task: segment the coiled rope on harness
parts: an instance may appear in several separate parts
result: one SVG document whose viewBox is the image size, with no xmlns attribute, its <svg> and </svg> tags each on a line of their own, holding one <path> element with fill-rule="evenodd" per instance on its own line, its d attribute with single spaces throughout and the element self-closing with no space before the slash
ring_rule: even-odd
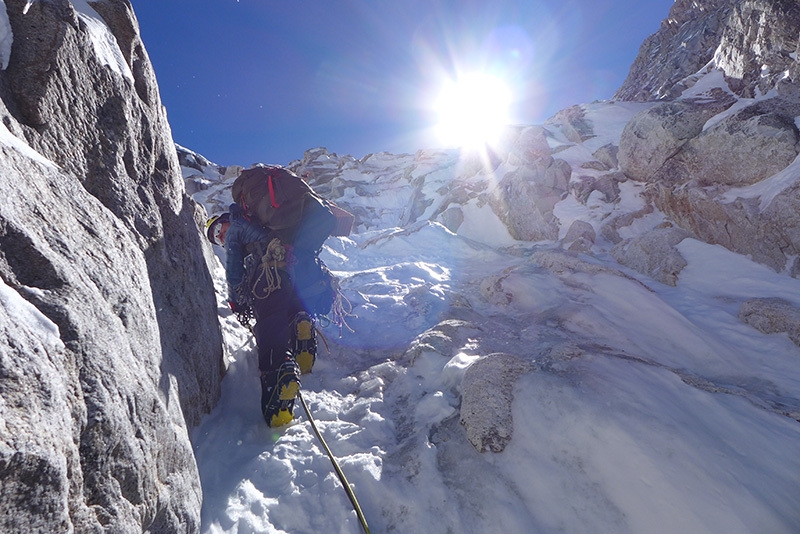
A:
<svg viewBox="0 0 800 534">
<path fill-rule="evenodd" d="M 261 262 L 257 269 L 257 274 L 254 278 L 251 289 L 251 293 L 255 299 L 266 299 L 275 291 L 281 289 L 282 280 L 278 268 L 286 266 L 287 253 L 283 243 L 277 238 L 273 238 L 269 243 L 266 250 L 261 257 Z M 258 289 L 262 277 L 265 281 L 260 290 Z"/>
</svg>

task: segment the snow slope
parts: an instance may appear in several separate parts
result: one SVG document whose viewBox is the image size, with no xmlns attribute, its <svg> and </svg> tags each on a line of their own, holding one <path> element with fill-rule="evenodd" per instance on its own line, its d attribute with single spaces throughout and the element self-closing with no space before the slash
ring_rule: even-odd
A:
<svg viewBox="0 0 800 534">
<path fill-rule="evenodd" d="M 522 243 L 503 236 L 493 245 L 488 242 L 499 221 L 488 211 L 465 210 L 469 225 L 457 235 L 438 224 L 422 220 L 405 225 L 399 215 L 402 179 L 389 179 L 414 161 L 428 161 L 432 184 L 447 182 L 458 172 L 454 152 L 395 156 L 377 155 L 360 162 L 331 159 L 331 167 L 371 192 L 368 201 L 384 208 L 382 227 L 363 228 L 348 238 L 329 238 L 322 258 L 338 275 L 353 307 L 352 332 L 328 325 L 314 372 L 303 379 L 303 395 L 356 493 L 373 532 L 480 533 L 626 533 L 799 533 L 800 529 L 800 348 L 785 334 L 765 335 L 738 319 L 739 305 L 749 298 L 778 296 L 800 307 L 800 282 L 718 247 L 687 238 L 677 247 L 688 263 L 673 288 L 623 268 L 598 249 L 592 256 L 567 253 L 556 243 Z M 203 531 L 214 533 L 358 533 L 358 520 L 301 408 L 293 425 L 269 430 L 259 415 L 259 388 L 253 341 L 229 313 L 223 299 L 224 273 L 220 263 L 214 273 L 230 365 L 220 404 L 192 434 L 204 489 Z M 503 452 L 476 452 L 459 421 L 463 376 L 476 359 L 494 353 L 511 353 L 532 365 L 513 385 L 513 436 Z M 568 196 L 555 208 L 564 228 L 573 220 L 596 221 L 614 211 L 634 211 L 642 205 L 637 185 L 623 182 L 619 202 L 609 206 L 591 198 L 584 206 Z M 600 146 L 615 139 L 638 105 L 593 104 L 585 109 L 605 137 L 586 141 Z M 209 166 L 195 197 L 214 213 L 224 206 L 230 182 Z M 662 220 L 656 212 L 624 230 L 633 233 L 656 226 Z M 593 151 L 589 145 L 558 153 L 567 160 L 571 151 Z M 357 202 L 345 192 L 340 201 Z M 187 178 L 198 171 L 184 168 Z"/>
</svg>

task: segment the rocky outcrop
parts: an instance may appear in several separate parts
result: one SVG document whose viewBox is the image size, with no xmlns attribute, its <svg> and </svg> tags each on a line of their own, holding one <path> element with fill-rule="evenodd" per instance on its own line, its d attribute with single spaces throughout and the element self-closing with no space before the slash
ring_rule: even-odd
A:
<svg viewBox="0 0 800 534">
<path fill-rule="evenodd" d="M 618 158 L 620 168 L 625 175 L 632 179 L 640 181 L 652 181 L 657 171 L 689 141 L 697 137 L 703 131 L 703 127 L 709 119 L 734 104 L 734 99 L 726 94 L 715 94 L 718 100 L 710 102 L 679 101 L 660 104 L 635 116 L 626 125 L 620 138 Z"/>
<path fill-rule="evenodd" d="M 668 16 L 662 23 L 658 31 L 644 42 L 626 80 L 614 97 L 623 100 L 646 101 L 676 98 L 697 81 L 696 74 L 709 63 L 724 73 L 726 82 L 736 95 L 749 98 L 766 94 L 774 88 L 782 95 L 795 95 L 800 68 L 795 55 L 798 43 L 797 27 L 800 23 L 800 6 L 793 0 L 676 0 Z"/>
<path fill-rule="evenodd" d="M 587 119 L 584 111 L 581 107 L 576 105 L 557 112 L 552 118 L 547 121 L 547 125 L 557 126 L 568 140 L 575 144 L 579 144 L 595 136 L 591 122 Z"/>
<path fill-rule="evenodd" d="M 793 0 L 740 0 L 728 2 L 731 6 L 719 35 L 719 44 L 714 53 L 714 65 L 722 71 L 729 86 L 738 96 L 749 98 L 767 94 L 774 89 L 784 96 L 796 96 L 796 87 L 800 79 L 800 66 L 797 61 L 798 37 L 797 29 L 800 25 L 800 4 Z"/>
<path fill-rule="evenodd" d="M 649 101 L 676 98 L 685 87 L 681 82 L 695 73 L 712 60 L 721 39 L 720 30 L 726 23 L 734 0 L 676 0 L 657 32 L 644 41 L 625 81 L 615 95 L 616 99 L 635 101 Z"/>
<path fill-rule="evenodd" d="M 611 249 L 611 255 L 621 264 L 631 268 L 657 281 L 667 285 L 675 286 L 680 273 L 687 264 L 685 260 L 677 250 L 675 246 L 691 235 L 683 229 L 668 227 L 654 230 L 646 234 L 620 242 Z"/>
<path fill-rule="evenodd" d="M 0 207 L 0 333 L 0 395 L 0 529 L 4 532 L 190 532 L 199 530 L 200 485 L 187 430 L 212 408 L 219 394 L 222 353 L 215 298 L 207 264 L 211 253 L 198 228 L 203 216 L 186 194 L 154 75 L 142 43 L 130 2 L 122 0 L 72 4 L 66 0 L 39 2 L 7 0 L 4 5 L 14 37 L 7 68 L 0 72 L 0 179 L 4 197 Z"/>
<path fill-rule="evenodd" d="M 655 203 L 677 224 L 695 234 L 704 241 L 721 245 L 731 250 L 750 256 L 756 261 L 767 265 L 778 271 L 788 269 L 797 277 L 797 262 L 795 258 L 800 250 L 800 218 L 797 213 L 800 208 L 800 187 L 793 186 L 774 198 L 766 209 L 762 209 L 758 198 L 740 198 L 730 202 L 713 191 L 700 188 L 675 190 L 663 188 L 658 189 Z"/>
<path fill-rule="evenodd" d="M 696 126 L 687 130 L 689 137 L 675 141 L 679 137 L 661 135 L 676 125 L 673 114 L 657 113 L 658 109 L 675 108 L 680 102 L 659 105 L 636 116 L 626 127 L 620 140 L 620 167 L 626 175 L 651 184 L 648 194 L 655 207 L 667 215 L 672 222 L 706 242 L 717 244 L 746 255 L 779 271 L 789 268 L 796 274 L 798 268 L 795 259 L 800 251 L 799 223 L 797 214 L 800 204 L 796 186 L 790 181 L 786 182 L 781 193 L 762 198 L 762 192 L 749 193 L 741 187 L 757 184 L 787 168 L 797 157 L 800 138 L 793 116 L 800 115 L 800 105 L 782 98 L 773 98 L 755 103 L 723 117 L 714 124 L 699 131 Z M 736 193 L 727 192 L 734 186 L 740 186 Z"/>
<path fill-rule="evenodd" d="M 596 237 L 596 233 L 591 224 L 581 220 L 576 220 L 570 226 L 561 244 L 568 250 L 574 252 L 588 252 L 594 244 Z"/>
<path fill-rule="evenodd" d="M 502 452 L 513 436 L 513 421 L 511 409 L 514 385 L 519 376 L 533 369 L 533 365 L 516 356 L 503 353 L 494 353 L 479 359 L 467 369 L 461 384 L 462 397 L 460 422 L 465 428 L 468 439 L 478 452 Z"/>
<path fill-rule="evenodd" d="M 627 124 L 620 138 L 618 157 L 620 169 L 629 178 L 651 184 L 648 194 L 652 204 L 677 225 L 706 242 L 717 244 L 746 255 L 779 271 L 787 269 L 795 276 L 798 271 L 798 200 L 793 180 L 783 179 L 778 195 L 769 188 L 745 190 L 781 173 L 794 162 L 800 152 L 800 133 L 794 119 L 800 115 L 800 103 L 796 71 L 797 28 L 800 22 L 797 3 L 740 0 L 725 2 L 695 2 L 691 7 L 677 1 L 670 14 L 668 26 L 688 12 L 703 11 L 704 21 L 683 21 L 687 28 L 717 28 L 705 37 L 716 44 L 714 60 L 676 87 L 677 92 L 664 85 L 653 94 L 648 87 L 657 77 L 658 64 L 672 62 L 691 61 L 669 47 L 653 50 L 650 57 L 639 56 L 636 63 L 645 62 L 654 70 L 648 82 L 631 75 L 617 95 L 626 98 L 676 97 L 693 84 L 722 73 L 726 88 L 717 87 L 669 102 L 661 103 L 638 114 Z M 737 96 L 752 97 L 774 89 L 777 96 L 747 104 L 742 100 L 733 108 Z M 671 31 L 662 26 L 658 39 L 670 35 Z M 771 76 L 779 68 L 782 76 Z M 632 90 L 640 83 L 640 91 Z"/>
<path fill-rule="evenodd" d="M 532 126 L 522 130 L 514 143 L 510 152 L 510 160 L 512 164 L 528 164 L 533 163 L 543 158 L 551 157 L 552 151 L 547 140 L 547 134 L 544 128 L 537 126 Z"/>
<path fill-rule="evenodd" d="M 627 181 L 627 177 L 623 174 L 618 172 L 614 172 L 596 176 L 587 176 L 581 175 L 571 181 L 568 187 L 570 192 L 576 199 L 580 203 L 586 205 L 592 193 L 596 192 L 600 193 L 602 201 L 608 203 L 615 203 L 619 198 L 620 190 L 619 183 Z"/>
<path fill-rule="evenodd" d="M 676 161 L 683 165 L 691 179 L 696 179 L 699 185 L 723 184 L 728 185 L 750 185 L 775 174 L 789 165 L 797 156 L 798 131 L 791 116 L 768 111 L 762 115 L 748 108 L 714 125 L 684 145 Z"/>
<path fill-rule="evenodd" d="M 739 318 L 746 323 L 766 334 L 786 333 L 795 344 L 800 345 L 800 308 L 781 298 L 759 298 L 745 301 L 740 307 Z"/>
<path fill-rule="evenodd" d="M 533 163 L 522 166 L 503 177 L 499 185 L 497 196 L 493 199 L 492 208 L 508 229 L 513 238 L 528 241 L 555 240 L 558 236 L 558 223 L 553 213 L 554 207 L 563 197 L 567 191 L 572 170 L 569 164 L 563 160 L 549 156 L 540 159 Z"/>
</svg>

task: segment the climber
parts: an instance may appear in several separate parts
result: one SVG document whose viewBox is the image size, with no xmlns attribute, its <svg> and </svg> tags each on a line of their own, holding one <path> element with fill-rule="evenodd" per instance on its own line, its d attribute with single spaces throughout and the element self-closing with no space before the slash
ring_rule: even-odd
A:
<svg viewBox="0 0 800 534">
<path fill-rule="evenodd" d="M 250 317 L 256 319 L 253 331 L 257 345 L 262 392 L 261 409 L 266 422 L 272 428 L 292 422 L 295 399 L 300 389 L 300 375 L 311 371 L 316 358 L 316 338 L 314 316 L 328 314 L 333 298 L 331 275 L 318 256 L 322 243 L 331 233 L 336 220 L 324 204 L 307 200 L 294 205 L 283 197 L 285 207 L 301 213 L 289 216 L 292 224 L 288 227 L 278 222 L 283 217 L 273 217 L 271 222 L 280 229 L 258 222 L 257 214 L 247 215 L 242 205 L 258 206 L 258 200 L 244 195 L 249 192 L 247 178 L 257 183 L 267 178 L 250 172 L 265 168 L 257 167 L 242 172 L 234 187 L 236 202 L 230 205 L 229 212 L 210 218 L 206 225 L 207 238 L 214 244 L 225 247 L 229 305 L 239 320 L 249 325 Z M 278 191 L 288 195 L 288 189 L 276 178 L 269 189 L 272 194 Z"/>
</svg>

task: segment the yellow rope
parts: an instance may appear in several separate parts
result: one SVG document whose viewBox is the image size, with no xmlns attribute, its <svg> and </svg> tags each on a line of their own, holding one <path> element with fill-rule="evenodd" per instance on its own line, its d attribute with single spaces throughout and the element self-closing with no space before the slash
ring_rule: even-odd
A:
<svg viewBox="0 0 800 534">
<path fill-rule="evenodd" d="M 299 391 L 297 397 L 299 399 L 307 415 L 312 428 L 315 434 L 319 440 L 328 456 L 351 502 L 359 520 L 366 534 L 371 534 L 365 517 L 353 490 L 350 485 L 346 477 L 320 432 L 301 393 Z"/>
</svg>

